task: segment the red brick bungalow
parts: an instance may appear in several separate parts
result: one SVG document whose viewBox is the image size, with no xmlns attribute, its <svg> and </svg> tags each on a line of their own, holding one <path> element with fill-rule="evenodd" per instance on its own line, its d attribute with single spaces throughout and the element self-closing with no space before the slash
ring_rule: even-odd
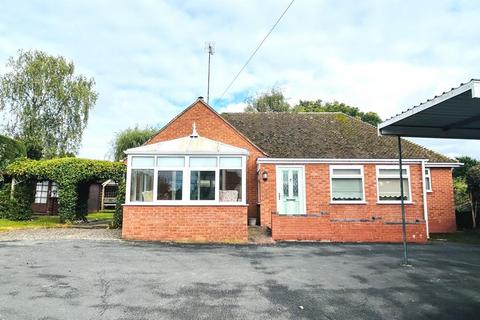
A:
<svg viewBox="0 0 480 320">
<path fill-rule="evenodd" d="M 127 239 L 173 241 L 226 242 L 247 242 L 247 218 L 256 218 L 260 225 L 271 228 L 273 240 L 310 240 L 348 242 L 400 242 L 402 238 L 401 226 L 399 173 L 395 138 L 378 136 L 376 127 L 340 113 L 233 113 L 220 115 L 200 98 L 164 127 L 143 146 L 127 150 L 128 160 L 127 189 L 123 220 L 123 237 Z M 451 168 L 459 165 L 451 159 L 405 140 L 404 145 L 407 235 L 410 242 L 425 242 L 429 232 L 451 232 L 456 229 Z"/>
</svg>

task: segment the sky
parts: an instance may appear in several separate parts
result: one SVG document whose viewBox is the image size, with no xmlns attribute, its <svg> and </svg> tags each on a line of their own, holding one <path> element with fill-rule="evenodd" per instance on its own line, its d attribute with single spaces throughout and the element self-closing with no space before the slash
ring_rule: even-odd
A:
<svg viewBox="0 0 480 320">
<path fill-rule="evenodd" d="M 241 112 L 247 97 L 274 87 L 282 89 L 289 102 L 294 104 L 301 100 L 338 100 L 367 111 L 374 111 L 385 119 L 474 78 L 480 78 L 480 27 L 480 1 L 452 1 L 448 0 L 416 1 L 296 0 L 283 19 L 227 93 L 222 97 L 224 90 L 291 0 L 235 1 L 212 0 L 178 1 L 88 1 L 29 1 L 3 0 L 0 9 L 0 74 L 4 73 L 8 57 L 16 55 L 19 49 L 38 49 L 53 55 L 62 55 L 75 63 L 77 73 L 94 78 L 99 98 L 91 113 L 79 152 L 79 157 L 108 159 L 115 133 L 129 127 L 151 125 L 161 127 L 200 96 L 206 96 L 208 55 L 205 50 L 205 42 L 215 42 L 215 53 L 212 57 L 210 103 L 218 112 Z M 414 139 L 425 146 L 450 156 L 467 155 L 480 158 L 480 141 Z"/>
</svg>

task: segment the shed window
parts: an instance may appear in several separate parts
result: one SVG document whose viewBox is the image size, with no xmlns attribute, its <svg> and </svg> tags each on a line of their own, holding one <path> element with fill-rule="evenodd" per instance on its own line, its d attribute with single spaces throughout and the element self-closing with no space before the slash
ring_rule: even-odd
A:
<svg viewBox="0 0 480 320">
<path fill-rule="evenodd" d="M 359 166 L 336 166 L 331 168 L 331 198 L 332 202 L 347 202 L 364 201 L 363 180 L 363 167 Z"/>
<path fill-rule="evenodd" d="M 43 181 L 41 182 L 37 182 L 36 187 L 35 199 L 35 203 L 38 203 L 43 204 L 47 203 L 48 194 L 48 190 L 49 182 L 47 181 Z"/>
<path fill-rule="evenodd" d="M 398 167 L 391 167 L 389 168 L 378 168 L 377 172 L 378 190 L 378 200 L 381 202 L 397 202 L 401 200 L 400 179 L 400 172 Z M 404 198 L 403 200 L 407 201 L 411 201 L 410 195 L 409 172 L 409 167 L 402 169 L 403 180 Z"/>
</svg>

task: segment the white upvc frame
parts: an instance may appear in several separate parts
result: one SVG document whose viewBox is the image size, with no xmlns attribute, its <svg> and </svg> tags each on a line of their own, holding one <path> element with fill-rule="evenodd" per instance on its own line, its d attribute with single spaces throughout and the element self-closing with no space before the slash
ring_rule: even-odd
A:
<svg viewBox="0 0 480 320">
<path fill-rule="evenodd" d="M 279 215 L 287 215 L 287 214 L 280 212 L 280 199 L 279 194 L 282 187 L 280 183 L 281 180 L 280 169 L 301 169 L 302 173 L 302 181 L 301 186 L 299 182 L 299 198 L 300 196 L 300 186 L 302 189 L 302 207 L 301 205 L 302 212 L 296 213 L 291 215 L 307 215 L 306 204 L 307 201 L 306 196 L 306 181 L 305 176 L 306 178 L 305 165 L 275 165 L 276 179 L 276 191 L 275 189 L 276 205 L 277 211 Z"/>
<path fill-rule="evenodd" d="M 246 169 L 247 157 L 244 155 L 234 155 L 232 154 L 224 155 L 198 154 L 192 155 L 170 154 L 166 155 L 138 154 L 133 155 L 128 155 L 127 160 L 126 198 L 126 205 L 157 206 L 176 206 L 180 205 L 197 206 L 203 206 L 207 205 L 214 206 L 225 206 L 246 205 L 246 200 L 247 196 L 246 191 L 247 180 Z M 190 200 L 190 185 L 191 171 L 215 171 L 215 200 Z M 138 201 L 131 201 L 130 197 L 131 187 L 131 173 L 132 169 L 147 169 L 154 170 L 153 185 L 153 194 L 152 201 L 148 202 Z M 220 202 L 219 198 L 220 182 L 220 169 L 242 170 L 242 196 L 241 201 L 229 202 Z M 182 190 L 182 200 L 157 200 L 158 184 L 158 171 L 183 171 Z M 181 157 L 185 158 L 183 167 L 161 167 L 157 166 L 157 159 L 163 157 Z M 217 167 L 190 167 L 190 158 L 199 158 L 197 157 L 216 158 L 217 163 Z M 154 157 L 154 167 L 144 167 L 132 168 L 132 157 Z M 225 167 L 220 167 L 220 158 L 229 158 L 227 157 L 241 158 L 241 168 Z"/>
<path fill-rule="evenodd" d="M 424 168 L 424 172 L 423 176 L 426 193 L 427 192 L 429 193 L 432 192 L 432 184 L 431 169 L 429 168 Z M 427 185 L 426 180 L 428 177 L 428 183 Z"/>
<path fill-rule="evenodd" d="M 364 179 L 364 165 L 329 165 L 330 181 L 330 204 L 366 204 L 365 190 Z M 333 200 L 333 178 L 340 179 L 356 179 L 360 178 L 362 185 L 362 200 L 356 200 L 352 201 L 344 200 Z M 353 175 L 348 175 L 334 176 L 333 171 L 335 169 L 359 169 L 361 174 Z"/>
<path fill-rule="evenodd" d="M 399 170 L 399 165 L 376 165 L 376 173 L 377 195 L 377 204 L 400 204 L 402 200 L 380 200 L 380 192 L 379 179 L 384 178 L 395 178 L 400 180 L 399 174 L 384 175 L 380 177 L 379 173 L 380 169 L 394 169 Z M 406 175 L 403 176 L 403 179 L 407 179 L 408 183 L 408 200 L 404 201 L 404 204 L 413 204 L 411 185 L 410 172 L 410 165 L 403 165 L 402 168 L 406 171 Z"/>
</svg>

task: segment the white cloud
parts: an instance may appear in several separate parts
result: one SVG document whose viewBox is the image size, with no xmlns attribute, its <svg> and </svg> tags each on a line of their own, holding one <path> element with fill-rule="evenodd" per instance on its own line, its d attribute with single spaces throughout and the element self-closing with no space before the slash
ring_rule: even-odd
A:
<svg viewBox="0 0 480 320">
<path fill-rule="evenodd" d="M 243 102 L 239 102 L 241 103 L 233 103 L 229 104 L 225 107 L 219 109 L 218 112 L 221 113 L 234 113 L 243 112 L 246 107 L 247 107 L 247 103 Z"/>
<path fill-rule="evenodd" d="M 477 63 L 480 45 L 471 40 L 480 38 L 480 30 L 473 25 L 480 13 L 480 3 L 473 1 L 353 1 L 322 1 L 310 0 L 296 1 L 276 29 L 222 100 L 217 99 L 286 6 L 290 0 L 246 1 L 196 0 L 180 2 L 174 1 L 90 1 L 74 2 L 5 0 L 0 12 L 0 72 L 8 56 L 15 55 L 17 49 L 35 48 L 66 56 L 74 61 L 79 72 L 95 78 L 100 98 L 91 115 L 80 153 L 83 157 L 104 158 L 115 132 L 133 125 L 164 124 L 199 96 L 206 95 L 207 56 L 203 49 L 205 41 L 216 41 L 216 51 L 212 61 L 211 102 L 222 112 L 236 112 L 242 109 L 246 95 L 277 85 L 284 89 L 289 102 L 293 104 L 302 99 L 340 100 L 365 110 L 373 110 L 386 118 L 479 75 L 480 67 Z M 423 144 L 448 154 L 469 154 L 480 158 L 480 148 L 474 146 L 475 142 L 450 143 L 421 140 Z"/>
</svg>

